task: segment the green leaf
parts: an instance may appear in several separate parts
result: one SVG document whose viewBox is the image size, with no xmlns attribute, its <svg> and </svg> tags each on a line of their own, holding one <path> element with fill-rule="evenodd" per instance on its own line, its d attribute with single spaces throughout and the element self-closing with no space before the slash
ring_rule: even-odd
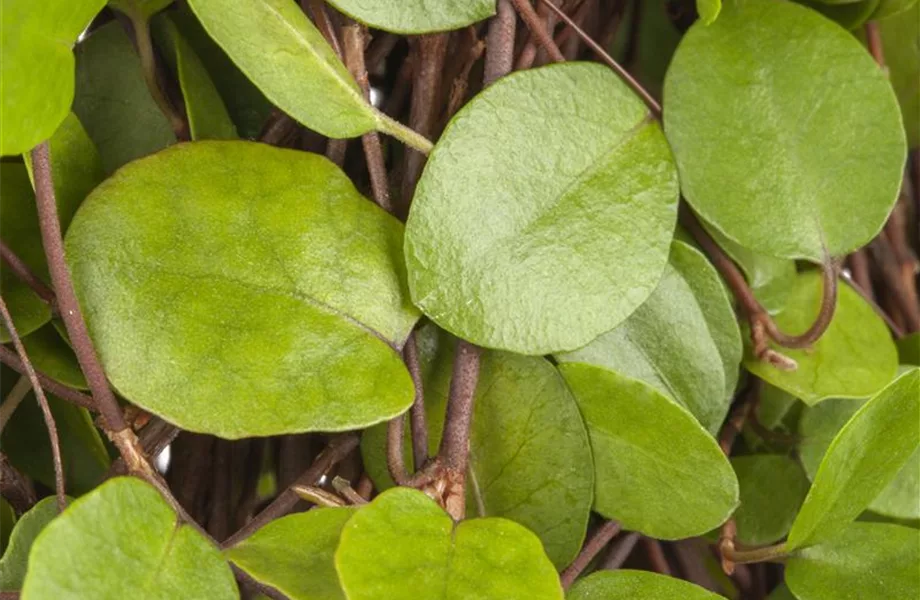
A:
<svg viewBox="0 0 920 600">
<path fill-rule="evenodd" d="M 137 478 L 122 477 L 111 479 L 89 494 L 77 500 L 43 530 L 33 544 L 22 592 L 22 600 L 39 600 L 57 598 L 113 600 L 131 597 L 150 599 L 195 598 L 234 599 L 239 597 L 231 570 L 216 548 L 190 526 L 178 522 L 176 515 L 154 488 Z"/>
<path fill-rule="evenodd" d="M 451 121 L 428 160 L 413 201 L 406 232 L 406 255 L 412 299 L 429 317 L 445 329 L 479 345 L 529 354 L 574 350 L 619 324 L 652 293 L 665 267 L 675 222 L 677 199 L 676 176 L 664 137 L 640 100 L 610 70 L 597 64 L 570 63 L 515 73 L 496 82 L 469 102 Z"/>
<path fill-rule="evenodd" d="M 822 460 L 833 440 L 841 429 L 866 401 L 859 399 L 834 399 L 805 410 L 799 422 L 798 432 L 800 440 L 798 450 L 799 458 L 809 478 L 814 479 Z M 894 478 L 869 505 L 869 509 L 879 514 L 898 519 L 920 519 L 920 504 L 917 500 L 920 496 L 920 447 L 914 452 Z"/>
<path fill-rule="evenodd" d="M 209 34 L 270 101 L 299 122 L 326 136 L 336 138 L 355 137 L 379 127 L 382 115 L 366 102 L 355 81 L 319 32 L 297 5 L 287 0 L 255 0 L 241 3 L 234 0 L 190 0 L 189 5 Z"/>
<path fill-rule="evenodd" d="M 716 600 L 724 598 L 698 586 L 676 578 L 646 571 L 626 570 L 596 572 L 578 581 L 566 595 L 566 600 L 676 600 Z"/>
<path fill-rule="evenodd" d="M 375 28 L 397 33 L 416 34 L 458 29 L 489 17 L 496 12 L 496 0 L 366 0 L 329 0 L 331 4 L 341 12 L 350 16 L 356 20 Z"/>
<path fill-rule="evenodd" d="M 697 11 L 701 20 L 704 25 L 709 25 L 713 23 L 721 12 L 722 6 L 722 0 L 696 0 Z"/>
<path fill-rule="evenodd" d="M 744 364 L 749 371 L 773 385 L 794 395 L 810 406 L 829 398 L 869 397 L 890 382 L 897 370 L 897 352 L 886 325 L 867 302 L 842 281 L 838 281 L 838 294 L 836 311 L 827 330 L 811 348 L 799 350 L 786 349 L 771 343 L 772 347 L 798 362 L 798 369 L 794 371 L 782 371 L 754 357 L 751 351 L 749 335 L 743 335 L 747 346 Z M 822 279 L 819 273 L 810 271 L 800 274 L 787 293 L 783 307 L 774 318 L 777 325 L 785 333 L 796 334 L 805 331 L 814 321 L 820 309 L 822 293 Z"/>
<path fill-rule="evenodd" d="M 798 600 L 831 600 L 904 599 L 920 597 L 920 571 L 917 567 L 920 562 L 920 530 L 892 524 L 872 523 L 853 523 L 834 537 L 821 544 L 801 550 L 787 560 L 785 575 L 787 584 Z"/>
<path fill-rule="evenodd" d="M 900 105 L 909 146 L 914 149 L 920 146 L 920 3 L 915 3 L 912 8 L 879 22 L 879 29 L 891 84 L 895 91 Z"/>
<path fill-rule="evenodd" d="M 740 505 L 734 516 L 737 526 L 737 540 L 748 545 L 762 545 L 775 542 L 787 534 L 809 488 L 809 482 L 800 465 L 790 458 L 780 455 L 757 454 L 732 458 L 731 462 L 738 479 L 740 490 Z"/>
<path fill-rule="evenodd" d="M 198 142 L 177 146 L 126 166 L 95 190 L 81 208 L 66 238 L 67 256 L 88 325 L 110 381 L 127 399 L 185 429 L 233 438 L 317 430 L 326 431 L 361 428 L 403 413 L 413 400 L 412 382 L 395 348 L 401 347 L 419 316 L 408 300 L 402 263 L 402 225 L 359 194 L 345 175 L 324 157 L 247 142 Z"/>
<path fill-rule="evenodd" d="M 587 432 L 575 401 L 558 371 L 544 359 L 486 350 L 482 355 L 471 434 L 470 466 L 467 490 L 467 516 L 505 517 L 523 525 L 540 537 L 547 555 L 560 570 L 568 565 L 581 549 L 593 500 L 594 480 L 593 462 Z M 435 455 L 441 438 L 456 341 L 430 324 L 418 330 L 417 339 L 422 370 L 430 453 Z M 380 490 L 393 486 L 385 461 L 387 428 L 385 424 L 365 431 L 361 442 L 365 467 Z M 409 430 L 406 426 L 407 464 L 412 464 Z"/>
<path fill-rule="evenodd" d="M 172 0 L 108 0 L 108 5 L 137 21 L 144 22 L 148 20 L 155 14 L 163 10 L 172 3 Z"/>
<path fill-rule="evenodd" d="M 862 512 L 877 495 L 885 488 L 915 451 L 920 443 L 920 369 L 913 369 L 900 377 L 862 406 L 840 431 L 829 447 L 815 476 L 812 487 L 792 527 L 787 544 L 790 549 L 799 548 L 826 539 L 842 529 Z"/>
<path fill-rule="evenodd" d="M 131 42 L 120 23 L 113 21 L 95 30 L 76 47 L 77 81 L 73 109 L 84 125 L 90 137 L 98 148 L 105 171 L 111 173 L 126 163 L 159 150 L 175 142 L 175 137 L 169 123 L 152 98 L 144 80 L 140 61 Z"/>
<path fill-rule="evenodd" d="M 53 379 L 76 389 L 88 389 L 87 383 L 77 360 L 71 348 L 58 332 L 53 325 L 47 324 L 21 340 L 34 367 Z"/>
<path fill-rule="evenodd" d="M 773 590 L 767 598 L 767 600 L 798 600 L 789 589 L 785 582 L 782 582 L 775 588 Z"/>
<path fill-rule="evenodd" d="M 659 539 L 677 539 L 699 535 L 716 527 L 726 520 L 738 504 L 738 484 L 731 466 L 714 439 L 688 411 L 647 384 L 592 365 L 569 363 L 559 367 L 574 394 L 588 427 L 595 463 L 595 510 L 607 517 L 620 521 L 626 529 L 635 530 Z"/>
<path fill-rule="evenodd" d="M 8 591 L 21 589 L 26 573 L 30 549 L 39 533 L 59 514 L 56 496 L 50 496 L 38 502 L 19 519 L 10 534 L 9 544 L 6 551 L 0 559 L 0 590 Z"/>
<path fill-rule="evenodd" d="M 840 4 L 829 4 L 819 0 L 794 0 L 797 2 L 819 13 L 848 30 L 854 30 L 860 27 L 869 20 L 880 5 L 880 0 L 861 0 Z"/>
<path fill-rule="evenodd" d="M 0 54 L 3 58 L 0 74 L 0 112 L 3 116 L 3 126 L 0 135 L 0 155 L 14 155 L 26 152 L 51 136 L 68 115 L 74 92 L 74 60 L 71 48 L 75 40 L 105 4 L 105 0 L 73 0 L 66 2 L 35 2 L 31 0 L 5 0 L 0 7 L 0 20 L 6 25 L 0 29 Z"/>
<path fill-rule="evenodd" d="M 880 0 L 879 4 L 875 11 L 871 16 L 871 20 L 882 20 L 901 13 L 915 6 L 918 0 Z"/>
<path fill-rule="evenodd" d="M 716 271 L 702 254 L 687 244 L 675 241 L 672 246 L 669 264 L 652 295 L 620 325 L 579 350 L 554 356 L 561 362 L 577 362 L 596 365 L 644 381 L 686 408 L 713 434 L 717 433 L 726 415 L 738 378 L 742 352 L 741 336 L 729 298 Z"/>
<path fill-rule="evenodd" d="M 920 332 L 915 332 L 895 341 L 898 349 L 900 362 L 904 364 L 920 366 Z"/>
<path fill-rule="evenodd" d="M 678 164 L 682 193 L 699 214 L 728 237 L 752 251 L 772 256 L 822 261 L 826 255 L 842 255 L 867 243 L 878 233 L 897 199 L 906 153 L 903 130 L 893 94 L 884 74 L 851 35 L 808 9 L 792 3 L 742 0 L 725 6 L 718 20 L 710 26 L 695 24 L 684 37 L 665 79 L 664 127 Z"/>
<path fill-rule="evenodd" d="M 390 600 L 430 600 L 454 598 L 477 598 L 483 600 L 522 600 L 563 599 L 563 594 L 556 571 L 544 553 L 538 538 L 525 528 L 511 521 L 499 518 L 472 519 L 456 523 L 425 494 L 410 488 L 395 488 L 385 492 L 355 514 L 345 525 L 335 557 L 335 566 L 348 599 L 357 600 L 386 598 Z"/>
<path fill-rule="evenodd" d="M 278 590 L 293 600 L 344 600 L 344 595 L 339 584 L 334 562 L 334 557 L 342 529 L 356 510 L 351 507 L 315 509 L 302 513 L 286 516 L 269 523 L 238 544 L 224 551 L 225 556 L 257 580 Z"/>
<path fill-rule="evenodd" d="M 192 139 L 234 139 L 238 137 L 236 129 L 220 96 L 205 67 L 192 48 L 179 31 L 170 14 L 156 17 L 152 24 L 153 30 L 160 47 L 165 50 L 166 59 L 175 73 L 181 88 Z"/>
</svg>

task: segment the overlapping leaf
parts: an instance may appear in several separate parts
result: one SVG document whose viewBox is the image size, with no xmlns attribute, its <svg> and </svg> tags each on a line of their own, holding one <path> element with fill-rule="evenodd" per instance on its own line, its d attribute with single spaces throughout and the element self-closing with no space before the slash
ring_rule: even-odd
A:
<svg viewBox="0 0 920 600">
<path fill-rule="evenodd" d="M 40 501 L 20 518 L 10 534 L 9 544 L 6 551 L 0 559 L 0 591 L 13 591 L 21 589 L 26 573 L 30 550 L 35 539 L 48 523 L 60 513 L 56 497 L 52 496 Z"/>
<path fill-rule="evenodd" d="M 733 458 L 731 462 L 738 478 L 740 490 L 740 505 L 734 516 L 737 527 L 737 540 L 744 544 L 757 546 L 776 542 L 787 534 L 808 491 L 809 483 L 801 467 L 793 459 L 780 455 L 758 454 Z"/>
<path fill-rule="evenodd" d="M 340 11 L 367 25 L 387 31 L 402 33 L 415 34 L 458 29 L 489 17 L 495 12 L 496 0 L 333 0 L 329 2 Z"/>
<path fill-rule="evenodd" d="M 879 21 L 879 29 L 888 73 L 900 105 L 908 141 L 911 148 L 920 147 L 920 3 L 914 3 L 912 8 Z"/>
<path fill-rule="evenodd" d="M 578 581 L 566 596 L 566 600 L 632 600 L 641 598 L 643 600 L 674 600 L 678 598 L 685 600 L 715 600 L 723 598 L 694 584 L 675 578 L 645 571 L 623 570 L 614 571 L 598 571 Z"/>
</svg>

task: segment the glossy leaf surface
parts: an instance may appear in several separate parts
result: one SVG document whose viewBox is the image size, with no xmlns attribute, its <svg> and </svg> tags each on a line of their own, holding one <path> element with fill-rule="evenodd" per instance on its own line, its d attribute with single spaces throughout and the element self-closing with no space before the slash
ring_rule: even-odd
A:
<svg viewBox="0 0 920 600">
<path fill-rule="evenodd" d="M 792 3 L 743 0 L 725 6 L 713 25 L 696 24 L 688 31 L 675 55 L 665 82 L 664 125 L 680 171 L 682 193 L 700 215 L 730 238 L 752 251 L 778 257 L 799 258 L 820 262 L 826 254 L 837 256 L 864 245 L 880 230 L 897 198 L 905 157 L 904 137 L 894 96 L 883 72 L 851 35 L 810 10 Z"/>
<path fill-rule="evenodd" d="M 731 463 L 738 478 L 740 490 L 740 505 L 734 516 L 737 527 L 737 540 L 744 544 L 753 546 L 769 544 L 777 541 L 787 534 L 809 489 L 809 482 L 801 466 L 789 457 L 778 455 L 759 454 L 732 458 Z"/>
<path fill-rule="evenodd" d="M 587 425 L 594 455 L 596 489 L 595 494 L 595 510 L 606 517 L 620 521 L 625 529 L 635 530 L 660 539 L 678 539 L 701 534 L 714 528 L 726 520 L 738 504 L 738 484 L 731 466 L 713 438 L 688 411 L 647 384 L 592 365 L 569 363 L 559 367 L 575 396 Z M 679 503 L 681 511 L 674 511 L 675 503 Z"/>
<path fill-rule="evenodd" d="M 672 577 L 644 571 L 626 570 L 607 570 L 596 572 L 578 581 L 566 595 L 566 600 L 674 600 L 678 598 L 685 600 L 716 600 L 722 597 L 691 583 Z"/>
<path fill-rule="evenodd" d="M 330 3 L 343 13 L 369 26 L 391 32 L 415 34 L 458 29 L 489 17 L 495 12 L 496 0 L 332 0 Z"/>
<path fill-rule="evenodd" d="M 517 73 L 501 79 L 474 98 L 451 121 L 428 160 L 413 201 L 407 225 L 406 254 L 412 298 L 422 311 L 443 328 L 478 345 L 532 355 L 574 349 L 618 325 L 652 293 L 665 267 L 676 216 L 676 175 L 666 142 L 641 101 L 609 70 L 597 64 L 570 63 Z"/>
<path fill-rule="evenodd" d="M 402 227 L 398 221 L 359 195 L 345 175 L 323 157 L 246 142 L 199 142 L 177 146 L 122 169 L 89 196 L 69 231 L 65 245 L 77 292 L 109 380 L 131 401 L 184 428 L 233 438 L 312 430 L 354 429 L 379 422 L 406 410 L 413 398 L 411 380 L 394 346 L 401 346 L 418 316 L 407 298 L 401 261 Z"/>
</svg>

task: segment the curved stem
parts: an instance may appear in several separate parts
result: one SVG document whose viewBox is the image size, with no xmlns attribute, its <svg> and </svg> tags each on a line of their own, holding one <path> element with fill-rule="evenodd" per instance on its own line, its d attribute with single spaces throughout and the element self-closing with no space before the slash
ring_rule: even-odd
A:
<svg viewBox="0 0 920 600">
<path fill-rule="evenodd" d="M 0 257 L 20 280 L 30 287 L 40 299 L 50 306 L 53 312 L 57 314 L 56 298 L 53 290 L 44 283 L 24 261 L 10 248 L 0 239 Z"/>
<path fill-rule="evenodd" d="M 837 266 L 832 259 L 826 258 L 821 265 L 823 289 L 820 310 L 812 325 L 804 333 L 797 335 L 789 335 L 779 330 L 777 326 L 765 311 L 756 317 L 763 321 L 766 333 L 777 343 L 787 348 L 797 349 L 808 348 L 818 340 L 828 328 L 834 316 L 837 304 L 838 288 Z"/>
<path fill-rule="evenodd" d="M 430 154 L 434 146 L 432 142 L 417 132 L 393 119 L 380 111 L 376 111 L 377 122 L 379 131 L 387 134 L 401 141 L 412 148 L 426 155 Z"/>
<path fill-rule="evenodd" d="M 581 573 L 621 530 L 621 526 L 619 522 L 611 520 L 602 524 L 585 543 L 580 553 L 566 569 L 561 573 L 560 578 L 563 589 L 567 590 Z"/>
<path fill-rule="evenodd" d="M 37 377 L 42 387 L 55 396 L 70 403 L 94 412 L 98 412 L 95 401 L 90 397 L 74 389 L 59 383 L 40 371 L 35 370 Z M 25 374 L 26 370 L 25 366 L 16 353 L 4 346 L 0 344 L 0 362 L 21 374 Z"/>
<path fill-rule="evenodd" d="M 156 59 L 149 28 L 149 20 L 140 15 L 130 14 L 128 16 L 133 28 L 137 51 L 140 59 L 145 82 L 150 93 L 155 102 L 168 121 L 178 141 L 187 141 L 189 137 L 188 128 L 184 119 L 165 95 L 158 82 Z"/>
<path fill-rule="evenodd" d="M 531 4 L 529 0 L 511 0 L 515 8 L 531 32 L 550 57 L 555 62 L 565 62 L 565 58 Z"/>
</svg>

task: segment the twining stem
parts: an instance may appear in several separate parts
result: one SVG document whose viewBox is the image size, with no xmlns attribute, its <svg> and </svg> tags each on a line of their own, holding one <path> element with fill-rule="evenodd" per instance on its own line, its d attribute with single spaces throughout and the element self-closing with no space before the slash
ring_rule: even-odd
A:
<svg viewBox="0 0 920 600">
<path fill-rule="evenodd" d="M 19 256 L 0 239 L 0 257 L 18 278 L 31 288 L 34 293 L 44 302 L 49 305 L 55 314 L 57 311 L 56 298 L 53 290 L 45 284 Z"/>
<path fill-rule="evenodd" d="M 529 0 L 511 0 L 515 8 L 532 34 L 554 62 L 564 62 L 565 58 L 561 51 L 556 45 L 551 35 L 547 30 L 540 17 L 531 4 Z"/>
<path fill-rule="evenodd" d="M 4 399 L 2 405 L 0 405 L 0 432 L 2 432 L 12 415 L 32 388 L 29 377 L 25 376 L 21 376 Z"/>
<path fill-rule="evenodd" d="M 42 412 L 50 440 L 55 478 L 55 490 L 59 509 L 62 513 L 67 508 L 65 481 L 61 455 L 59 438 L 55 420 L 46 397 L 20 338 L 4 300 L 0 296 L 0 316 L 12 340 L 14 346 L 25 368 L 26 373 Z"/>
<path fill-rule="evenodd" d="M 602 524 L 585 543 L 579 554 L 567 568 L 561 573 L 560 578 L 563 589 L 567 590 L 590 563 L 609 543 L 621 530 L 621 526 L 619 522 L 611 520 Z"/>
<path fill-rule="evenodd" d="M 74 389 L 64 385 L 56 381 L 40 371 L 35 370 L 37 377 L 42 387 L 50 393 L 61 399 L 86 409 L 94 412 L 98 410 L 95 401 L 90 397 Z M 25 365 L 15 352 L 0 344 L 0 362 L 21 374 L 26 375 L 26 370 Z"/>
</svg>

